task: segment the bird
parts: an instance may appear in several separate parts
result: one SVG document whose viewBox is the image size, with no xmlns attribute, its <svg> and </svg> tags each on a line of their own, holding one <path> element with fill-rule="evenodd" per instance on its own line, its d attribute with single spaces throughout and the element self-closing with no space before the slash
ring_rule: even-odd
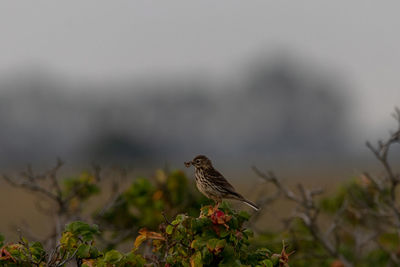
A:
<svg viewBox="0 0 400 267">
<path fill-rule="evenodd" d="M 223 199 L 233 199 L 241 201 L 257 211 L 259 210 L 259 207 L 254 203 L 246 199 L 239 193 L 235 189 L 225 178 L 222 174 L 215 169 L 210 159 L 203 155 L 197 155 L 193 160 L 183 163 L 188 168 L 193 165 L 195 169 L 195 175 L 196 185 L 199 191 L 203 194 L 208 198 L 214 200 L 216 204 L 214 208 L 218 209 L 219 205 Z"/>
</svg>

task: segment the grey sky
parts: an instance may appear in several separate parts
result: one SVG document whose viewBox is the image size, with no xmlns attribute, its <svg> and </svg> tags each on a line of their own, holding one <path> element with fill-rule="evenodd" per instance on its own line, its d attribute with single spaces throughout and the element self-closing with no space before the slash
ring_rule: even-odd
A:
<svg viewBox="0 0 400 267">
<path fill-rule="evenodd" d="M 282 49 L 291 51 L 317 65 L 327 66 L 346 79 L 356 100 L 354 104 L 354 116 L 359 119 L 358 129 L 392 126 L 389 115 L 395 105 L 400 105 L 400 36 L 399 32 L 400 20 L 399 12 L 400 2 L 396 1 L 197 1 L 40 1 L 11 1 L 0 2 L 0 31 L 1 35 L 0 50 L 0 77 L 24 66 L 40 66 L 73 78 L 105 79 L 146 75 L 153 72 L 169 74 L 201 71 L 210 76 L 225 77 L 238 72 L 247 59 L 263 52 L 273 52 Z"/>
</svg>

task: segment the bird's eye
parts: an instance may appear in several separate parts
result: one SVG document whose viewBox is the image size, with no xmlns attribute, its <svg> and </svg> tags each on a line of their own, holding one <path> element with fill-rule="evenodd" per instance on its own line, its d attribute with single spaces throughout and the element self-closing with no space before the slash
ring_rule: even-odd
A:
<svg viewBox="0 0 400 267">
<path fill-rule="evenodd" d="M 200 160 L 198 159 L 197 158 L 196 163 L 200 163 Z"/>
</svg>

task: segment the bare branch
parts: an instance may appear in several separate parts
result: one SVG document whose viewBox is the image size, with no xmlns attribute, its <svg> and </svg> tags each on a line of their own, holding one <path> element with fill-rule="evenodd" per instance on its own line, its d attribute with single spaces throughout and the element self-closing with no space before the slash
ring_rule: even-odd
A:
<svg viewBox="0 0 400 267">
<path fill-rule="evenodd" d="M 64 266 L 64 264 L 65 264 L 73 259 L 74 259 L 75 256 L 78 251 L 79 247 L 77 247 L 74 252 L 70 255 L 71 254 L 67 254 L 67 258 L 60 262 L 55 266 L 60 267 Z"/>
<path fill-rule="evenodd" d="M 286 199 L 290 200 L 296 204 L 294 213 L 293 214 L 294 218 L 298 218 L 302 220 L 304 224 L 308 229 L 315 241 L 319 243 L 332 257 L 340 259 L 346 267 L 354 266 L 341 253 L 338 246 L 336 246 L 332 243 L 329 232 L 324 234 L 323 234 L 317 222 L 319 214 L 319 209 L 315 202 L 314 197 L 323 193 L 323 189 L 307 190 L 302 184 L 298 184 L 297 187 L 299 194 L 297 195 L 292 191 L 283 185 L 272 172 L 264 173 L 255 167 L 252 168 L 258 176 L 267 182 L 273 184 L 277 189 Z M 332 224 L 329 231 L 334 232 L 338 228 L 341 221 L 339 219 L 340 214 L 337 214 L 338 218 Z"/>
<path fill-rule="evenodd" d="M 44 195 L 52 199 L 57 201 L 58 200 L 57 195 L 56 195 L 50 191 L 39 185 L 35 182 L 31 182 L 31 180 L 32 179 L 28 178 L 28 181 L 25 181 L 15 182 L 6 175 L 2 175 L 3 179 L 11 185 L 15 187 L 19 187 L 27 189 L 34 192 L 39 192 Z"/>
<path fill-rule="evenodd" d="M 265 180 L 267 182 L 269 182 L 275 185 L 286 197 L 287 198 L 291 200 L 296 202 L 300 201 L 295 195 L 295 194 L 284 186 L 276 177 L 274 173 L 270 171 L 266 174 L 262 172 L 257 168 L 254 165 L 252 168 L 255 173 L 261 178 Z"/>
</svg>

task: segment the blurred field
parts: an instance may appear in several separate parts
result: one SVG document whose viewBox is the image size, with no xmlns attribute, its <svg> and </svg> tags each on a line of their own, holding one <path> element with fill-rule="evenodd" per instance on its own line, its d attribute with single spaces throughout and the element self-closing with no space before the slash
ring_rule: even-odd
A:
<svg viewBox="0 0 400 267">
<path fill-rule="evenodd" d="M 2 204 L 0 224 L 0 232 L 4 234 L 8 240 L 16 240 L 18 236 L 17 228 L 27 229 L 32 237 L 39 236 L 45 236 L 48 232 L 53 219 L 40 213 L 37 209 L 37 203 L 40 202 L 41 206 L 46 207 L 46 198 L 39 198 L 37 193 L 26 192 L 25 190 L 13 187 L 2 181 L 0 183 L 0 202 Z M 333 191 L 343 182 L 352 179 L 346 168 L 335 170 L 324 168 L 298 172 L 285 172 L 281 175 L 278 169 L 276 172 L 285 184 L 291 187 L 295 187 L 300 182 L 308 188 L 326 188 L 326 195 Z M 241 174 L 237 172 L 227 171 L 226 175 L 237 189 L 244 195 L 250 199 L 255 200 L 262 195 L 274 193 L 274 189 L 266 185 L 253 173 L 245 173 Z M 262 210 L 263 214 L 255 226 L 260 229 L 274 230 L 281 229 L 282 225 L 280 219 L 290 215 L 292 204 L 281 200 Z M 109 178 L 105 175 L 101 184 L 102 192 L 99 196 L 94 196 L 84 208 L 84 213 L 90 214 L 95 209 L 101 207 L 108 200 L 110 191 L 109 189 L 111 176 Z M 129 175 L 125 182 L 126 185 L 121 185 L 121 189 L 126 188 L 135 177 L 151 177 L 155 173 L 151 171 L 143 172 L 142 174 L 136 173 Z M 248 207 L 237 202 L 231 201 L 232 205 L 237 209 L 249 210 Z M 192 172 L 186 171 L 188 177 L 192 178 Z M 243 177 L 248 177 L 245 182 Z M 275 220 L 271 220 L 270 214 Z"/>
</svg>

